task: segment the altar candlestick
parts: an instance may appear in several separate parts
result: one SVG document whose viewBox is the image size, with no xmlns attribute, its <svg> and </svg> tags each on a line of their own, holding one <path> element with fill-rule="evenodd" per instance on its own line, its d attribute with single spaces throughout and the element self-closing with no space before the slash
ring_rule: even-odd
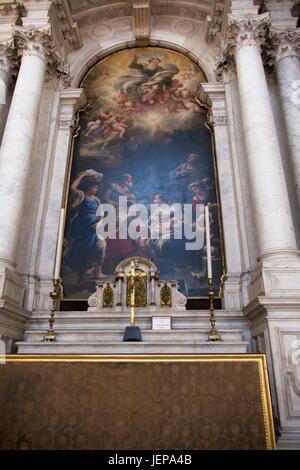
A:
<svg viewBox="0 0 300 470">
<path fill-rule="evenodd" d="M 64 226 L 65 212 L 65 208 L 62 208 L 61 210 L 59 224 L 59 229 L 57 242 L 57 246 L 55 264 L 54 275 L 54 279 L 59 279 L 60 277 L 60 273 L 61 263 L 63 251 L 63 244 Z"/>
<path fill-rule="evenodd" d="M 209 212 L 209 208 L 206 204 L 205 209 L 205 220 L 206 236 L 206 240 L 207 260 L 207 270 L 208 278 L 212 280 L 212 268 L 211 249 L 210 231 Z"/>
</svg>

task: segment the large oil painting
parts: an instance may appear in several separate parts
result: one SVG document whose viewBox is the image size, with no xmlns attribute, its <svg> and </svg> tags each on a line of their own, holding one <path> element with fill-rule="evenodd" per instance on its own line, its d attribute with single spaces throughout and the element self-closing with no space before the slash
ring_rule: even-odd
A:
<svg viewBox="0 0 300 470">
<path fill-rule="evenodd" d="M 99 237 L 98 225 L 101 220 L 101 207 L 110 205 L 119 217 L 121 199 L 128 209 L 134 206 L 149 208 L 149 221 L 156 214 L 150 208 L 169 206 L 171 210 L 171 223 L 176 224 L 174 207 L 190 207 L 193 215 L 197 208 L 208 204 L 210 208 L 210 224 L 214 286 L 217 291 L 222 271 L 220 232 L 212 144 L 212 138 L 207 125 L 207 109 L 199 102 L 200 85 L 206 78 L 197 66 L 182 54 L 162 48 L 149 47 L 128 49 L 113 54 L 99 62 L 88 72 L 81 85 L 85 90 L 89 105 L 80 113 L 80 133 L 75 140 L 70 181 L 62 267 L 62 275 L 65 297 L 69 299 L 86 299 L 94 291 L 96 279 L 107 279 L 113 277 L 116 265 L 125 257 L 142 256 L 152 260 L 158 267 L 161 279 L 178 280 L 181 291 L 189 297 L 207 296 L 206 242 L 204 237 L 198 249 L 187 250 L 185 230 L 182 239 L 173 236 L 165 237 L 121 237 L 121 218 L 117 217 L 114 235 L 107 238 Z M 204 232 L 204 227 L 192 222 L 190 229 Z M 132 223 L 129 210 L 126 224 Z"/>
</svg>

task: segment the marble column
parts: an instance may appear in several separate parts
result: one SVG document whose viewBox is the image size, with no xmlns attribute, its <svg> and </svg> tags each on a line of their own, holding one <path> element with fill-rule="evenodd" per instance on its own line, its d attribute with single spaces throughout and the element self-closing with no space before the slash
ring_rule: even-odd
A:
<svg viewBox="0 0 300 470">
<path fill-rule="evenodd" d="M 236 188 L 229 134 L 229 123 L 227 114 L 225 92 L 225 85 L 218 83 L 203 83 L 202 87 L 206 94 L 211 105 L 210 116 L 211 123 L 214 131 L 212 137 L 215 141 L 216 161 L 219 179 L 219 189 L 223 227 L 223 237 L 225 245 L 226 263 L 226 278 L 224 289 L 224 307 L 228 310 L 240 311 L 241 307 L 240 278 L 242 273 L 245 269 L 243 265 L 243 258 L 241 236 L 239 228 L 239 216 L 236 201 L 237 197 L 235 189 Z"/>
<path fill-rule="evenodd" d="M 14 66 L 16 57 L 14 43 L 12 36 L 12 32 L 14 25 L 18 22 L 21 11 L 20 6 L 13 0 L 6 0 L 1 2 L 0 3 L 0 125 L 3 118 L 3 110 L 4 112 L 7 96 L 8 88 L 12 66 Z"/>
<path fill-rule="evenodd" d="M 8 87 L 9 81 L 9 73 L 10 67 L 9 52 L 11 48 L 11 43 L 6 43 L 4 44 L 0 44 L 0 124 L 2 120 L 3 111 L 5 107 L 7 96 Z"/>
<path fill-rule="evenodd" d="M 268 88 L 261 55 L 260 45 L 264 42 L 266 29 L 269 25 L 269 18 L 268 13 L 256 16 L 239 18 L 229 15 L 228 49 L 234 50 L 237 73 L 242 119 L 247 155 L 247 159 L 252 196 L 253 209 L 260 259 L 284 253 L 293 257 L 296 252 L 296 243 L 288 195 L 278 139 L 270 101 Z"/>
<path fill-rule="evenodd" d="M 275 47 L 275 67 L 284 119 L 285 121 L 289 147 L 290 159 L 296 189 L 299 211 L 300 209 L 300 158 L 299 154 L 300 150 L 300 30 L 289 28 L 280 32 L 273 32 L 274 43 Z"/>
<path fill-rule="evenodd" d="M 33 29 L 27 30 L 19 27 L 16 32 L 16 38 L 18 42 L 20 51 L 23 53 L 17 81 L 5 128 L 0 151 L 0 185 L 1 189 L 0 208 L 0 261 L 2 265 L 14 269 L 16 265 L 16 247 L 18 242 L 22 209 L 22 200 L 30 172 L 30 160 L 33 149 L 35 133 L 37 125 L 42 91 L 46 69 L 47 53 L 47 46 L 51 41 L 48 28 L 42 31 Z"/>
<path fill-rule="evenodd" d="M 86 98 L 84 90 L 79 88 L 69 88 L 59 92 L 60 96 L 60 100 L 57 119 L 57 130 L 54 136 L 53 145 L 53 155 L 52 153 L 53 164 L 48 176 L 49 191 L 47 196 L 48 200 L 40 201 L 46 209 L 44 215 L 44 223 L 40 233 L 40 239 L 38 271 L 39 278 L 43 280 L 40 286 L 39 293 L 37 299 L 37 309 L 43 310 L 48 308 L 49 300 L 49 287 L 52 283 L 53 274 L 58 234 L 61 208 L 64 204 L 64 190 L 68 180 L 69 160 L 76 119 L 76 112 L 86 104 Z"/>
</svg>

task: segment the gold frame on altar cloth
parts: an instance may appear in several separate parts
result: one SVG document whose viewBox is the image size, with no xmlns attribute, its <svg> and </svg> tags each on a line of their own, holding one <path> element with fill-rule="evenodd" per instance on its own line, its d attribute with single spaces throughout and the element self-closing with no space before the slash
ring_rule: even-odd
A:
<svg viewBox="0 0 300 470">
<path fill-rule="evenodd" d="M 58 363 L 120 363 L 168 363 L 172 364 L 177 363 L 197 363 L 201 364 L 210 363 L 230 363 L 233 365 L 235 363 L 243 364 L 256 363 L 257 367 L 259 382 L 261 406 L 265 437 L 265 449 L 272 450 L 276 449 L 276 445 L 273 420 L 271 399 L 267 369 L 267 365 L 265 355 L 261 354 L 164 354 L 151 354 L 96 355 L 91 354 L 83 355 L 48 354 L 40 355 L 23 355 L 6 355 L 5 360 L 6 364 L 43 363 L 41 364 Z M 5 367 L 4 364 L 0 369 L 0 376 Z M 53 347 L 57 346 L 57 343 L 52 343 Z"/>
</svg>

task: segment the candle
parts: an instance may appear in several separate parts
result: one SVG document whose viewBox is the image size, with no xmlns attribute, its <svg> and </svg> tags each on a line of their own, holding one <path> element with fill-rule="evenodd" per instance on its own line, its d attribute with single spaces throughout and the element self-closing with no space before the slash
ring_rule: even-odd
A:
<svg viewBox="0 0 300 470">
<path fill-rule="evenodd" d="M 207 270 L 208 278 L 212 280 L 212 269 L 211 250 L 210 230 L 209 213 L 209 207 L 205 205 L 205 220 L 206 236 L 206 240 L 207 260 Z"/>
<path fill-rule="evenodd" d="M 54 275 L 54 279 L 59 279 L 60 277 L 60 271 L 62 258 L 63 250 L 63 244 L 64 226 L 65 212 L 65 208 L 62 208 L 61 210 L 59 223 L 59 227 L 57 243 L 56 255 L 55 262 Z"/>
</svg>

